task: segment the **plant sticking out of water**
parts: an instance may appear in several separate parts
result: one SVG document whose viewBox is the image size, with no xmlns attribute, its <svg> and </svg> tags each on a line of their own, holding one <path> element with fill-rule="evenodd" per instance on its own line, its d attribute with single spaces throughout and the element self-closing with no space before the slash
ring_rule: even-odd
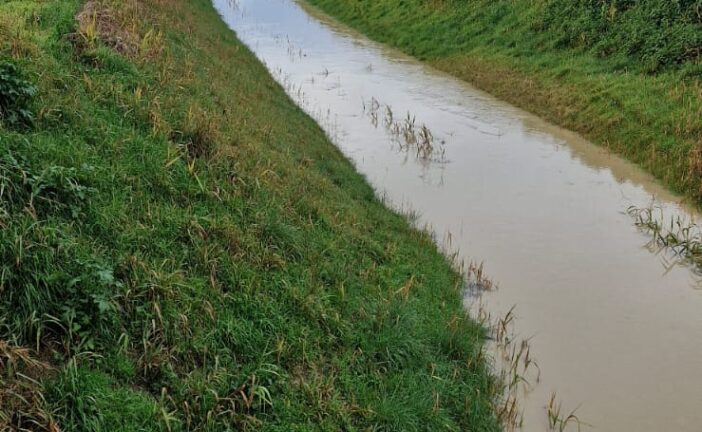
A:
<svg viewBox="0 0 702 432">
<path fill-rule="evenodd" d="M 453 236 L 449 232 L 441 243 L 441 250 L 448 258 L 454 270 L 465 277 L 463 292 L 465 304 L 473 319 L 486 329 L 485 342 L 476 359 L 482 361 L 489 357 L 488 362 L 492 365 L 494 379 L 490 391 L 493 401 L 493 408 L 505 431 L 511 432 L 522 429 L 524 416 L 521 406 L 521 402 L 541 380 L 541 368 L 533 357 L 531 349 L 530 338 L 521 338 L 515 332 L 516 306 L 511 307 L 504 315 L 495 317 L 491 314 L 483 300 L 482 295 L 497 290 L 499 286 L 487 276 L 484 263 L 461 261 L 459 252 L 453 247 Z M 549 420 L 549 432 L 565 432 L 569 425 L 577 424 L 578 428 L 583 424 L 575 414 L 575 410 L 563 418 L 560 405 L 553 396 L 551 402 L 545 407 Z M 403 287 L 397 293 L 401 293 L 408 288 Z"/>
<path fill-rule="evenodd" d="M 515 333 L 516 307 L 512 307 L 504 316 L 493 317 L 483 301 L 482 295 L 497 290 L 499 285 L 488 277 L 483 262 L 468 262 L 461 260 L 459 251 L 453 246 L 453 236 L 449 231 L 441 242 L 436 239 L 436 233 L 429 227 L 424 227 L 440 245 L 442 251 L 448 258 L 454 271 L 464 276 L 463 294 L 465 306 L 473 319 L 486 329 L 485 337 L 486 341 L 475 358 L 469 360 L 469 364 L 475 361 L 486 361 L 491 364 L 494 379 L 490 387 L 492 407 L 505 431 L 516 431 L 521 429 L 523 425 L 522 398 L 529 394 L 541 380 L 541 370 L 531 352 L 530 338 L 521 338 Z M 393 295 L 399 295 L 410 289 L 415 280 L 411 279 Z M 417 215 L 403 208 L 403 214 L 414 216 L 413 220 L 416 226 Z M 571 424 L 576 420 L 566 417 L 563 421 L 566 425 Z"/>
<path fill-rule="evenodd" d="M 561 402 L 556 401 L 556 394 L 555 392 L 551 394 L 547 408 L 549 431 L 556 432 L 565 432 L 570 425 L 576 425 L 579 432 L 580 431 L 582 423 L 575 413 L 577 408 L 566 415 L 562 414 Z"/>
<path fill-rule="evenodd" d="M 286 38 L 287 42 L 287 53 L 290 60 L 294 62 L 294 61 L 302 59 L 303 57 L 307 57 L 307 53 L 306 55 L 301 48 L 297 46 L 292 42 L 289 37 Z"/>
<path fill-rule="evenodd" d="M 485 275 L 484 264 L 472 262 L 463 267 L 467 280 L 465 292 L 468 299 L 474 299 L 470 308 L 474 318 L 482 325 L 488 329 L 486 351 L 492 356 L 496 379 L 493 390 L 495 401 L 494 409 L 507 432 L 521 429 L 523 422 L 523 414 L 520 407 L 520 402 L 541 380 L 541 370 L 531 353 L 530 338 L 520 338 L 515 333 L 516 307 L 512 307 L 504 315 L 496 317 L 491 316 L 481 298 L 481 294 L 496 290 L 498 286 Z M 585 425 L 576 414 L 577 408 L 564 414 L 561 403 L 553 392 L 545 408 L 550 432 L 565 432 L 571 430 L 581 430 L 581 426 Z M 481 350 L 481 357 L 485 354 Z"/>
<path fill-rule="evenodd" d="M 511 308 L 504 316 L 493 318 L 482 302 L 480 297 L 482 293 L 493 291 L 497 288 L 496 284 L 485 276 L 483 263 L 477 264 L 472 262 L 468 264 L 466 272 L 467 281 L 466 288 L 466 293 L 469 298 L 478 298 L 472 304 L 471 309 L 476 320 L 488 329 L 487 339 L 490 342 L 486 345 L 493 355 L 496 380 L 493 390 L 495 401 L 494 409 L 502 423 L 506 431 L 514 431 L 521 428 L 523 421 L 523 416 L 520 406 L 520 397 L 532 389 L 532 381 L 538 383 L 540 379 L 540 368 L 532 356 L 528 339 L 520 339 L 514 333 L 515 307 Z"/>
<path fill-rule="evenodd" d="M 372 98 L 368 104 L 363 100 L 363 111 L 369 118 L 373 127 L 377 128 L 380 123 L 380 114 L 384 107 L 384 115 L 382 123 L 388 133 L 398 145 L 401 151 L 406 152 L 414 152 L 418 160 L 444 163 L 446 162 L 444 141 L 437 141 L 434 136 L 429 127 L 424 124 L 420 126 L 417 125 L 416 117 L 412 115 L 408 112 L 405 118 L 401 120 L 397 120 L 391 106 L 386 104 L 381 104 L 376 98 Z"/>
<path fill-rule="evenodd" d="M 696 273 L 702 273 L 702 233 L 698 225 L 691 221 L 685 220 L 678 216 L 670 218 L 666 224 L 663 209 L 651 207 L 644 208 L 630 207 L 627 212 L 634 218 L 637 227 L 651 235 L 651 239 L 647 246 L 652 252 L 669 252 L 672 256 L 672 261 L 666 261 L 666 267 L 671 268 L 676 265 L 685 264 L 693 266 Z"/>
<path fill-rule="evenodd" d="M 425 159 L 431 156 L 434 150 L 434 139 L 433 135 L 429 129 L 423 124 L 418 133 L 418 140 L 417 151 L 420 158 Z"/>
<path fill-rule="evenodd" d="M 467 277 L 468 281 L 467 286 L 468 292 L 473 296 L 477 296 L 484 292 L 489 292 L 497 289 L 497 284 L 484 275 L 484 263 L 482 262 L 478 264 L 474 262 L 470 262 L 467 267 Z"/>
<path fill-rule="evenodd" d="M 386 127 L 386 128 L 390 128 L 395 123 L 394 120 L 394 114 L 391 107 L 387 104 L 385 107 L 385 114 L 384 123 Z"/>
<path fill-rule="evenodd" d="M 370 103 L 369 110 L 368 112 L 371 120 L 372 125 L 376 128 L 378 127 L 379 120 L 379 116 L 380 104 L 375 98 L 372 98 Z"/>
<path fill-rule="evenodd" d="M 500 379 L 504 387 L 503 392 L 508 398 L 517 396 L 521 388 L 526 392 L 530 391 L 533 387 L 530 379 L 536 383 L 540 382 L 541 369 L 531 355 L 529 339 L 518 339 L 515 335 L 513 329 L 515 316 L 514 311 L 515 307 L 512 307 L 505 316 L 494 320 L 489 327 L 500 366 Z"/>
<path fill-rule="evenodd" d="M 496 342 L 505 346 L 510 345 L 512 341 L 510 337 L 511 331 L 511 326 L 514 320 L 514 311 L 516 306 L 512 306 L 508 312 L 503 317 L 498 319 L 495 324 L 494 331 L 494 337 Z"/>
</svg>

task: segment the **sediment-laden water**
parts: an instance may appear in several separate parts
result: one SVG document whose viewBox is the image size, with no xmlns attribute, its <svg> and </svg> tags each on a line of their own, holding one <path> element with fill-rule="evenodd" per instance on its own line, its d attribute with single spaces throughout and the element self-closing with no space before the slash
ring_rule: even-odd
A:
<svg viewBox="0 0 702 432">
<path fill-rule="evenodd" d="M 680 216 L 688 221 L 696 215 L 639 169 L 579 137 L 369 40 L 289 0 L 217 0 L 213 1 L 227 23 L 258 56 L 301 107 L 311 114 L 372 184 L 394 206 L 413 210 L 468 261 L 484 262 L 485 270 L 500 288 L 482 295 L 481 301 L 493 317 L 503 316 L 514 306 L 515 328 L 520 338 L 529 340 L 530 352 L 541 370 L 538 384 L 532 371 L 529 391 L 520 395 L 525 431 L 542 431 L 548 428 L 547 404 L 553 391 L 563 403 L 562 414 L 567 415 L 574 407 L 580 420 L 601 431 L 699 431 L 702 424 L 702 294 L 695 273 L 647 245 L 649 237 L 635 226 L 628 207 L 661 206 L 665 218 Z"/>
</svg>

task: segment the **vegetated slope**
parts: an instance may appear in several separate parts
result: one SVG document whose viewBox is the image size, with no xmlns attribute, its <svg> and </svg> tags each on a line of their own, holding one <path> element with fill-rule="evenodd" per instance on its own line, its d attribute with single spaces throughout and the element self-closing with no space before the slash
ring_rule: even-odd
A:
<svg viewBox="0 0 702 432">
<path fill-rule="evenodd" d="M 457 430 L 490 431 L 499 429 L 492 407 L 497 386 L 482 360 L 483 329 L 467 318 L 461 304 L 462 281 L 426 234 L 412 229 L 404 218 L 386 209 L 368 185 L 311 119 L 293 104 L 252 55 L 223 24 L 207 0 L 112 1 L 12 0 L 0 3 L 0 319 L 0 429 L 85 431 L 218 430 Z"/>
<path fill-rule="evenodd" d="M 642 165 L 676 191 L 683 192 L 698 202 L 702 200 L 702 9 L 700 0 L 541 0 L 307 0 L 380 41 L 395 45 L 408 53 L 466 80 L 506 100 L 580 133 Z"/>
</svg>

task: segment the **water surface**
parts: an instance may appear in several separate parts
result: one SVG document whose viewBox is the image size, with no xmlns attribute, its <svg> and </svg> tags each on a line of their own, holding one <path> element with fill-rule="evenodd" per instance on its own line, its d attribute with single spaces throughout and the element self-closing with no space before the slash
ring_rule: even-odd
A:
<svg viewBox="0 0 702 432">
<path fill-rule="evenodd" d="M 554 390 L 567 411 L 578 406 L 577 415 L 597 431 L 702 431 L 702 295 L 693 272 L 683 266 L 665 267 L 662 257 L 646 248 L 648 237 L 636 228 L 626 211 L 630 206 L 645 207 L 655 201 L 667 215 L 695 216 L 641 170 L 570 133 L 368 39 L 289 0 L 213 0 L 226 22 L 265 64 L 298 104 L 314 117 L 375 188 L 396 206 L 413 209 L 442 236 L 450 233 L 451 243 L 467 260 L 484 261 L 486 270 L 500 288 L 482 299 L 495 317 L 516 306 L 516 328 L 522 337 L 530 337 L 532 353 L 542 370 L 540 383 L 523 399 L 524 431 L 546 431 L 547 422 L 545 406 Z M 387 104 L 399 120 L 410 114 L 432 131 L 435 145 L 445 151 L 444 157 L 421 158 L 399 148 L 397 140 L 382 124 Z M 371 112 L 376 99 L 379 108 L 377 127 Z"/>
</svg>

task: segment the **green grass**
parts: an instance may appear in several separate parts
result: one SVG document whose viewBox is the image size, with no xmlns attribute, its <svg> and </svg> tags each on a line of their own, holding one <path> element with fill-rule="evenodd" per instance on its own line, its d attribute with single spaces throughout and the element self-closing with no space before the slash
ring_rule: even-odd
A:
<svg viewBox="0 0 702 432">
<path fill-rule="evenodd" d="M 686 195 L 699 204 L 702 200 L 702 67 L 700 47 L 702 39 L 702 4 L 697 0 L 655 0 L 633 1 L 555 0 L 306 0 L 312 4 L 380 41 L 396 46 L 408 53 L 514 104 L 579 133 L 641 165 L 672 189 Z"/>
<path fill-rule="evenodd" d="M 461 304 L 462 280 L 426 233 L 418 232 L 401 216 L 382 206 L 371 188 L 310 118 L 294 105 L 253 56 L 223 24 L 207 0 L 103 1 L 91 4 L 76 22 L 81 0 L 7 0 L 0 3 L 0 60 L 19 66 L 12 82 L 36 85 L 37 93 L 21 107 L 32 111 L 32 123 L 21 128 L 5 122 L 0 131 L 0 428 L 77 431 L 230 430 L 499 431 L 494 412 L 496 385 L 480 355 L 485 331 L 466 316 Z"/>
</svg>

